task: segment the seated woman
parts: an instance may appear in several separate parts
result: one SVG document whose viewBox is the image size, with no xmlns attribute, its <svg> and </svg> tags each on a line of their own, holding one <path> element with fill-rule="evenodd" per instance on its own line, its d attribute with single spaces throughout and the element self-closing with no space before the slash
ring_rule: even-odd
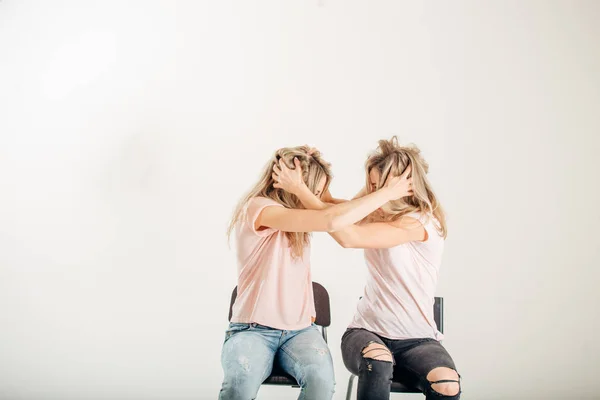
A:
<svg viewBox="0 0 600 400">
<path fill-rule="evenodd" d="M 460 399 L 460 379 L 453 360 L 440 342 L 442 335 L 436 327 L 433 312 L 434 298 L 447 228 L 444 214 L 427 178 L 428 166 L 417 148 L 400 146 L 395 137 L 390 140 L 380 140 L 378 149 L 366 162 L 367 187 L 357 196 L 371 195 L 384 188 L 389 180 L 408 173 L 412 179 L 411 191 L 408 196 L 399 196 L 388 202 L 360 223 L 330 234 L 344 247 L 363 248 L 369 274 L 363 297 L 359 301 L 357 311 L 342 339 L 342 353 L 345 365 L 353 373 L 359 376 L 358 399 L 389 399 L 393 373 L 406 385 L 417 388 L 425 394 L 427 400 Z M 298 196 L 306 208 L 325 210 L 332 205 L 325 202 L 335 202 L 327 192 L 323 201 L 300 188 L 301 164 L 296 163 L 294 171 L 281 164 L 273 169 L 279 186 Z"/>
<path fill-rule="evenodd" d="M 334 391 L 334 378 L 332 360 L 326 343 L 314 324 L 315 312 L 310 267 L 310 231 L 335 231 L 357 222 L 390 200 L 401 196 L 408 191 L 410 180 L 405 177 L 390 180 L 382 189 L 359 199 L 322 210 L 308 210 L 303 207 L 297 196 L 278 187 L 271 176 L 274 163 L 293 166 L 293 158 L 303 171 L 299 178 L 303 185 L 300 193 L 319 197 L 326 191 L 331 179 L 330 167 L 317 152 L 307 147 L 279 149 L 267 165 L 259 181 L 241 201 L 233 214 L 228 233 L 235 231 L 238 266 L 238 296 L 233 307 L 231 323 L 226 333 L 222 351 L 224 378 L 219 398 L 223 400 L 236 399 L 250 400 L 255 398 L 261 384 L 271 373 L 274 361 L 284 371 L 294 377 L 302 388 L 299 399 L 322 400 L 331 399 Z"/>
</svg>

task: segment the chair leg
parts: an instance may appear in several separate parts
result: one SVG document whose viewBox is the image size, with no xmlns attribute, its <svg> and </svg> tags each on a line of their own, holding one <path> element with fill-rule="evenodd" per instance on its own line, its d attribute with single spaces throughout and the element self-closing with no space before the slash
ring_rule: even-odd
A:
<svg viewBox="0 0 600 400">
<path fill-rule="evenodd" d="M 351 374 L 348 382 L 348 386 L 347 391 L 346 400 L 350 400 L 352 395 L 354 379 L 355 379 L 355 375 L 353 374 Z"/>
</svg>

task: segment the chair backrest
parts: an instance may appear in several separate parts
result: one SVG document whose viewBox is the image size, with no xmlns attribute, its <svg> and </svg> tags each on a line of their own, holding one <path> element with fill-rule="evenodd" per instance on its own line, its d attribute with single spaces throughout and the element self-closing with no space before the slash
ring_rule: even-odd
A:
<svg viewBox="0 0 600 400">
<path fill-rule="evenodd" d="M 330 300 L 327 290 L 323 286 L 316 282 L 312 282 L 316 314 L 315 324 L 324 327 L 329 327 L 331 323 Z M 228 320 L 231 320 L 232 314 L 232 308 L 237 296 L 237 285 L 232 291 L 229 310 Z"/>
<path fill-rule="evenodd" d="M 435 297 L 434 310 L 434 319 L 440 333 L 443 333 L 444 329 L 444 299 L 441 297 Z"/>
</svg>

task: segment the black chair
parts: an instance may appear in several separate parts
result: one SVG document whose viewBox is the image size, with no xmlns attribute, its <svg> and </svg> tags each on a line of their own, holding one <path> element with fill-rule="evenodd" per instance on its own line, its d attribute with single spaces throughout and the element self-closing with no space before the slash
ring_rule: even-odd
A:
<svg viewBox="0 0 600 400">
<path fill-rule="evenodd" d="M 314 282 L 312 283 L 314 296 L 316 315 L 314 323 L 320 327 L 324 339 L 327 344 L 327 327 L 329 327 L 331 323 L 330 302 L 329 296 L 327 291 L 321 284 Z M 262 383 L 268 385 L 284 385 L 298 388 L 299 386 L 295 378 L 283 371 L 280 367 L 277 362 L 274 362 L 272 374 Z M 232 308 L 237 296 L 237 285 L 233 291 L 231 297 L 228 320 L 231 320 L 232 314 Z"/>
<path fill-rule="evenodd" d="M 444 321 L 443 314 L 444 310 L 442 297 L 435 297 L 434 310 L 434 319 L 439 331 L 443 333 L 444 329 L 443 322 Z M 391 387 L 391 393 L 421 393 L 418 389 L 411 387 L 406 386 L 399 382 L 397 372 L 395 368 L 393 375 Z M 346 400 L 350 400 L 353 388 L 354 380 L 357 377 L 352 373 L 349 379 Z"/>
</svg>

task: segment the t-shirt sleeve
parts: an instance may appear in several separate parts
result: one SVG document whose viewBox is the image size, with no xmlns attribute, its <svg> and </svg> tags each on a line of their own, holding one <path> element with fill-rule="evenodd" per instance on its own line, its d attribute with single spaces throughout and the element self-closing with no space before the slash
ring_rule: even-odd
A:
<svg viewBox="0 0 600 400">
<path fill-rule="evenodd" d="M 427 214 L 426 214 L 419 212 L 412 212 L 408 214 L 406 214 L 406 217 L 412 218 L 416 220 L 422 224 L 425 227 L 428 223 L 430 219 Z"/>
<path fill-rule="evenodd" d="M 266 207 L 273 206 L 284 207 L 280 204 L 273 200 L 263 197 L 253 197 L 248 203 L 246 214 L 246 222 L 249 226 L 250 230 L 255 234 L 262 237 L 265 237 L 270 235 L 277 231 L 277 229 L 270 228 L 266 228 L 259 230 L 255 230 L 255 224 L 260 214 Z"/>
<path fill-rule="evenodd" d="M 431 236 L 432 232 L 430 231 L 432 226 L 430 222 L 431 222 L 431 218 L 429 215 L 419 212 L 412 212 L 408 214 L 407 213 L 406 217 L 412 218 L 419 222 L 423 227 L 425 230 L 427 234 L 427 239 Z"/>
</svg>

